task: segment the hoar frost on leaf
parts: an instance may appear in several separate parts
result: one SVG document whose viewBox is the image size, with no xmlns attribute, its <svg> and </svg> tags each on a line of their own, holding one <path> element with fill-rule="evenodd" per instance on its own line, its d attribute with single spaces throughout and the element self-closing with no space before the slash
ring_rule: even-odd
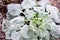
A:
<svg viewBox="0 0 60 40">
<path fill-rule="evenodd" d="M 21 5 L 19 4 L 12 4 L 14 3 L 7 5 L 8 13 L 14 16 L 17 16 L 21 13 L 20 9 L 21 11 Z"/>
<path fill-rule="evenodd" d="M 33 17 L 35 14 L 36 13 L 32 10 L 26 9 L 25 13 L 24 13 L 27 20 L 29 20 L 33 19 Z"/>
<path fill-rule="evenodd" d="M 57 38 L 59 35 L 58 34 L 59 34 L 59 32 L 57 32 L 58 31 L 60 30 L 59 28 L 57 28 L 56 24 L 54 23 L 54 21 L 51 19 L 51 15 L 54 18 L 54 16 L 53 15 L 55 15 L 56 13 L 58 13 L 58 10 L 55 7 L 54 8 L 51 6 L 48 5 L 49 3 L 48 0 L 47 1 L 46 0 L 41 0 L 42 1 L 36 2 L 36 0 L 24 0 L 21 4 L 21 5 L 20 4 L 14 4 L 12 3 L 12 4 L 7 5 L 7 9 L 8 9 L 7 16 L 8 19 L 10 19 L 7 21 L 6 19 L 5 21 L 3 22 L 3 24 L 6 24 L 6 26 L 7 28 L 6 29 L 3 29 L 6 32 L 6 36 L 7 36 L 6 39 L 7 39 L 8 35 L 12 40 L 50 40 L 50 38 L 51 36 L 50 35 L 51 35 Z M 20 13 L 23 13 L 24 14 L 24 16 L 20 16 Z M 52 14 L 49 14 L 49 11 L 50 13 L 55 13 L 55 14 L 52 15 Z M 26 10 L 24 12 L 22 11 L 24 9 Z M 45 8 L 48 12 L 45 12 Z M 37 5 L 40 5 L 38 8 Z M 6 27 L 3 25 L 3 28 Z M 55 9 L 55 11 L 51 11 Z M 49 7 L 51 7 L 50 9 Z M 26 23 L 26 22 L 28 22 Z M 48 5 L 48 6 L 47 6 Z M 46 6 L 46 7 L 45 6 Z M 47 8 L 46 8 L 47 7 Z M 56 11 L 56 12 L 55 12 Z M 57 15 L 56 15 L 57 16 Z M 58 18 L 58 17 L 57 17 Z M 56 32 L 57 32 L 57 33 Z"/>
<path fill-rule="evenodd" d="M 35 0 L 24 0 L 21 5 L 22 7 L 22 9 L 26 9 L 34 7 L 36 4 L 34 1 Z"/>
<path fill-rule="evenodd" d="M 21 16 L 17 17 L 13 18 L 15 19 L 10 20 L 10 23 L 14 25 L 19 26 L 19 25 L 22 26 L 24 25 L 25 18 Z"/>
<path fill-rule="evenodd" d="M 29 38 L 29 35 L 28 37 L 27 33 L 29 29 L 29 26 L 28 25 L 24 25 L 21 29 L 20 33 L 23 38 Z"/>
</svg>

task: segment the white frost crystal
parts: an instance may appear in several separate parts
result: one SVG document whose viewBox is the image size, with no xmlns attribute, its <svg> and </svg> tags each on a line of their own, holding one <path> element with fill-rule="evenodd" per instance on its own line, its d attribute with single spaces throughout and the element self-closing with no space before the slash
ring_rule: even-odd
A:
<svg viewBox="0 0 60 40">
<path fill-rule="evenodd" d="M 36 13 L 32 10 L 26 9 L 25 13 L 24 13 L 27 19 L 30 20 L 31 20 Z"/>
<path fill-rule="evenodd" d="M 36 4 L 34 0 L 24 0 L 21 5 L 22 7 L 22 9 L 27 9 L 35 6 Z"/>
<path fill-rule="evenodd" d="M 6 28 L 7 30 L 9 26 L 10 28 L 10 21 L 7 19 L 3 19 L 3 22 L 2 27 L 3 25 L 2 30 L 6 32 Z"/>
<path fill-rule="evenodd" d="M 13 18 L 15 19 L 10 20 L 10 24 L 12 25 L 12 24 L 16 26 L 23 26 L 25 22 L 24 23 L 25 19 L 25 18 L 21 16 L 17 17 Z"/>
<path fill-rule="evenodd" d="M 37 12 L 41 11 L 45 11 L 45 8 L 43 7 L 33 7 L 35 12 L 36 10 Z"/>
<path fill-rule="evenodd" d="M 29 38 L 29 35 L 28 37 L 27 33 L 29 29 L 29 26 L 28 25 L 24 25 L 21 29 L 20 34 L 21 34 L 23 38 Z"/>
<path fill-rule="evenodd" d="M 38 5 L 44 6 L 45 8 L 45 6 L 50 4 L 50 1 L 48 0 L 40 0 L 38 3 Z"/>
<path fill-rule="evenodd" d="M 8 31 L 11 31 L 11 39 L 14 40 L 19 40 L 20 36 L 18 35 L 20 35 L 18 30 L 22 29 L 21 28 L 22 25 L 23 27 L 25 18 L 20 16 L 18 17 L 13 18 L 15 19 L 10 20 L 11 27 L 8 28 Z M 18 32 L 17 33 L 17 31 L 18 31 Z"/>
<path fill-rule="evenodd" d="M 20 12 L 21 8 L 20 4 L 14 4 L 12 3 L 7 5 L 8 13 L 14 16 L 18 16 L 21 12 L 21 10 Z"/>
<path fill-rule="evenodd" d="M 2 24 L 3 28 L 2 26 L 2 31 L 4 31 L 6 35 L 6 39 L 11 39 L 10 32 L 9 30 L 8 32 L 8 27 L 10 27 L 10 23 L 9 20 L 5 19 L 3 19 L 3 26 Z"/>
<path fill-rule="evenodd" d="M 19 40 L 20 38 L 19 32 L 13 31 L 11 33 L 11 39 L 14 40 Z"/>
<path fill-rule="evenodd" d="M 60 20 L 58 14 L 59 10 L 55 7 L 50 5 L 47 5 L 46 8 L 49 13 L 50 11 L 50 16 L 56 23 L 60 23 Z"/>
</svg>

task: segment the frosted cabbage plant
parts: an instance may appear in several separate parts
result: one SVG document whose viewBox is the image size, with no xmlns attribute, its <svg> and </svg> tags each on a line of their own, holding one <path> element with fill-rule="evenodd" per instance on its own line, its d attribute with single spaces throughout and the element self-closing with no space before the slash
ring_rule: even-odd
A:
<svg viewBox="0 0 60 40">
<path fill-rule="evenodd" d="M 22 16 L 16 17 L 13 19 L 10 20 L 10 27 L 8 27 L 8 29 L 6 31 L 8 31 L 11 32 L 10 34 L 11 34 L 11 38 L 12 40 L 25 40 L 26 39 L 26 40 L 50 40 L 50 34 L 48 30 L 50 30 L 51 31 L 51 29 L 47 29 L 51 27 L 51 25 L 47 22 L 47 19 L 49 19 L 49 13 L 47 12 L 40 11 L 40 12 L 35 12 L 33 10 L 27 10 L 23 13 L 25 15 L 25 17 Z M 31 13 L 33 13 L 31 14 Z M 47 26 L 47 25 L 49 25 Z M 11 32 L 12 31 L 12 32 Z"/>
<path fill-rule="evenodd" d="M 3 20 L 3 31 L 6 32 L 6 39 L 9 39 L 9 38 L 13 40 L 56 40 L 55 38 L 58 38 L 58 36 L 56 36 L 56 34 L 53 33 L 57 31 L 57 27 L 56 24 L 53 22 L 53 20 L 50 18 L 50 15 L 49 12 L 45 12 L 45 7 L 37 7 L 37 6 L 34 0 L 24 0 L 21 5 L 20 4 L 10 4 L 7 7 L 8 8 L 7 16 L 8 20 Z M 24 12 L 22 10 L 24 10 Z M 46 10 L 49 11 L 49 10 Z M 10 37 L 8 38 L 8 37 Z M 43 4 L 42 5 L 43 5 Z M 45 5 L 45 4 L 44 4 Z M 47 8 L 48 9 L 48 8 Z M 25 10 L 24 9 L 25 9 Z"/>
</svg>

